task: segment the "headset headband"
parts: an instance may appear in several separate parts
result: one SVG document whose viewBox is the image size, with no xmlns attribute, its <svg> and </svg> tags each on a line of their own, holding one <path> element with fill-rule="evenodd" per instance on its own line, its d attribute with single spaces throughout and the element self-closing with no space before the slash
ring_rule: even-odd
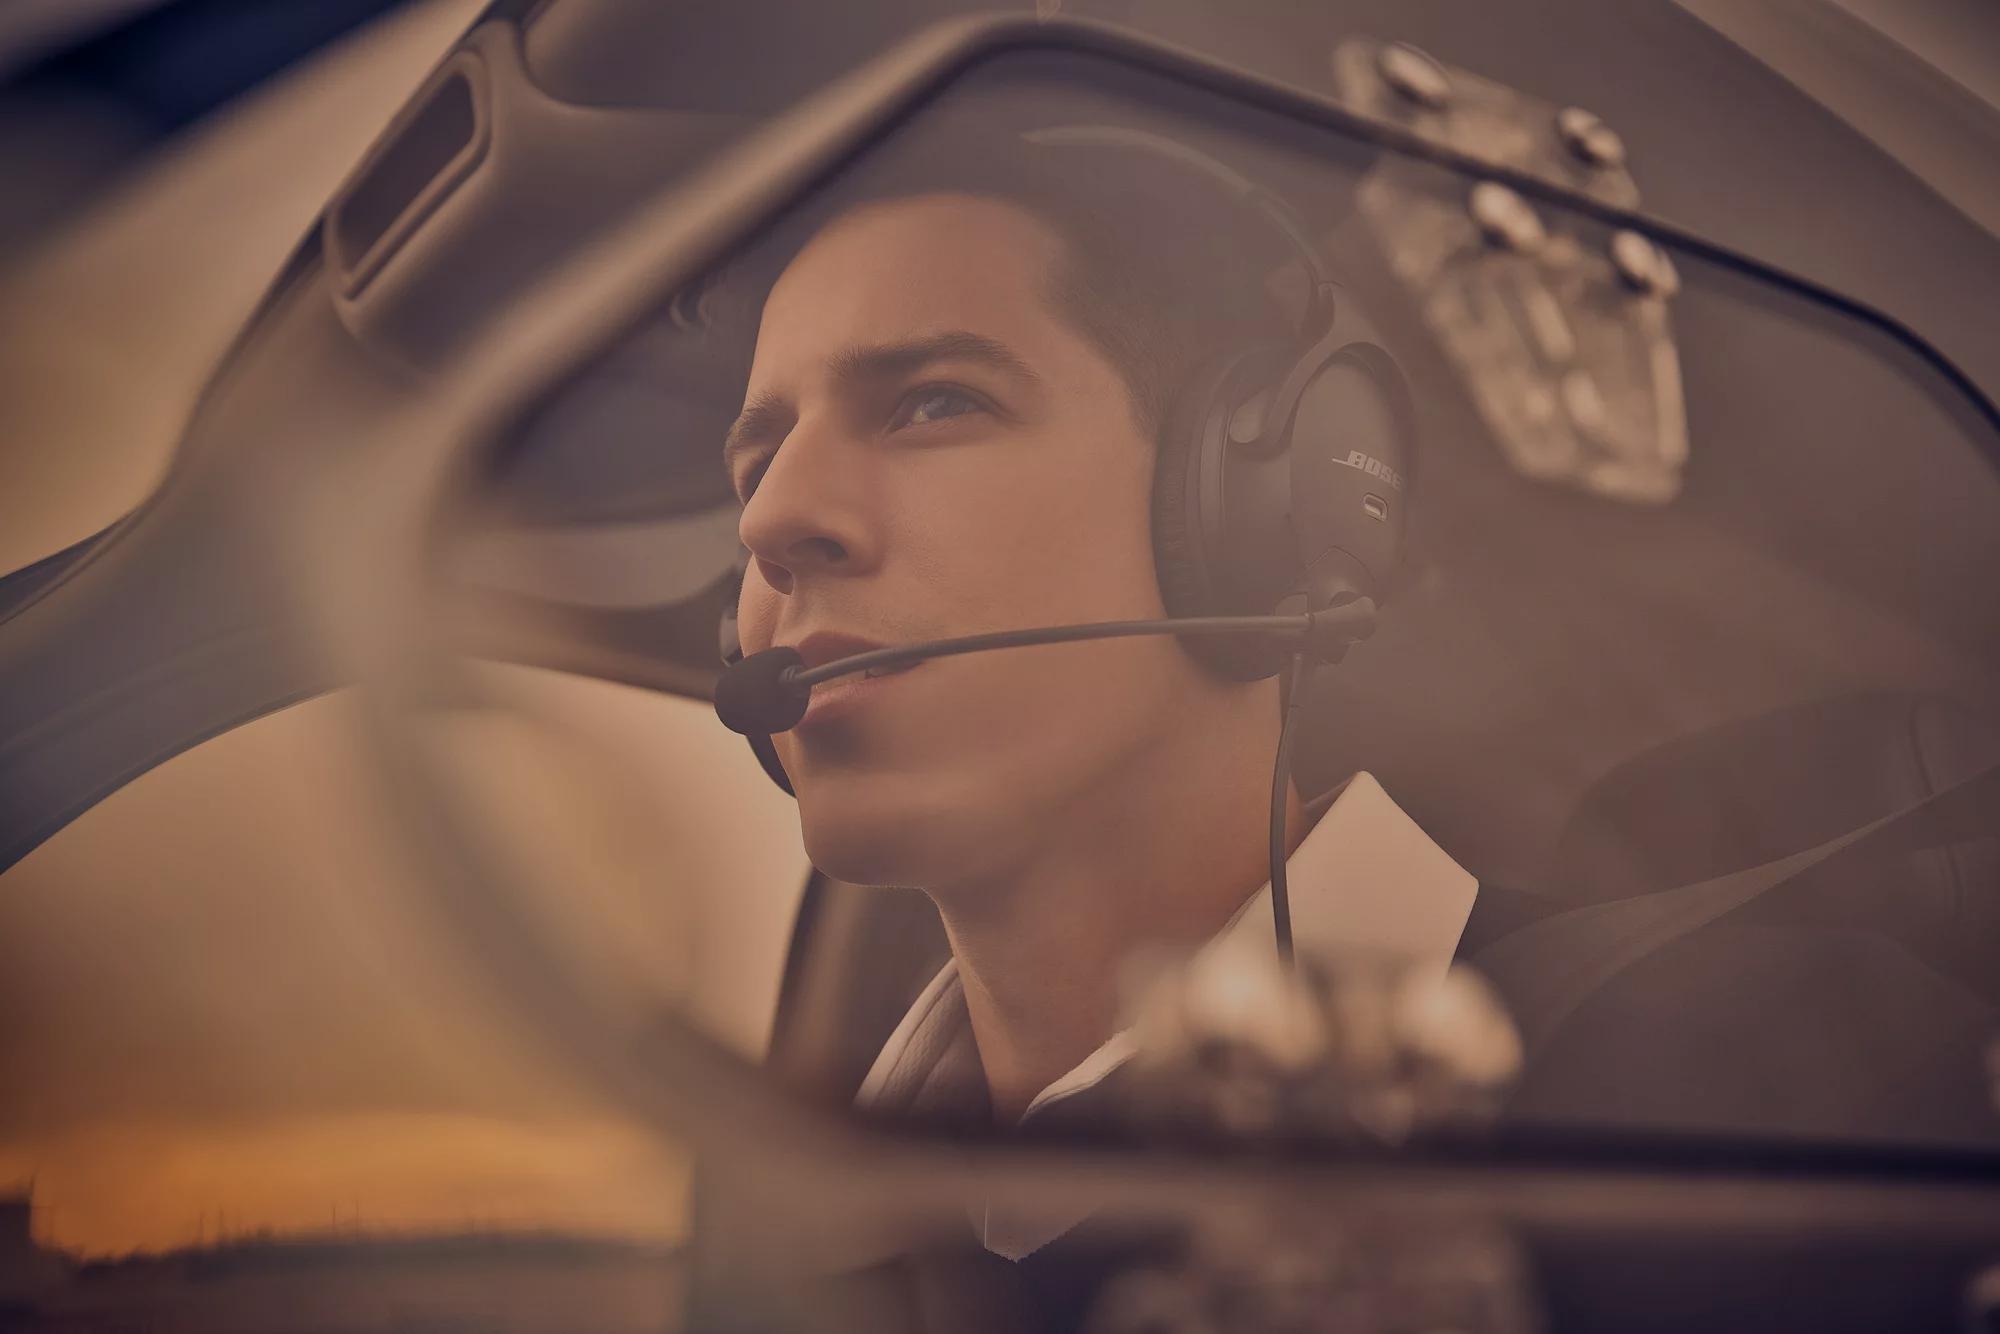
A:
<svg viewBox="0 0 2000 1334">
<path fill-rule="evenodd" d="M 1108 148 L 1140 151 L 1200 173 L 1219 185 L 1230 198 L 1266 220 L 1302 262 L 1309 282 L 1309 293 L 1297 337 L 1302 346 L 1318 341 L 1332 325 L 1338 284 L 1307 237 L 1304 221 L 1283 199 L 1214 157 L 1165 136 L 1136 128 L 1105 124 L 1076 124 L 1029 131 L 1020 136 L 1029 143 L 1056 148 Z"/>
</svg>

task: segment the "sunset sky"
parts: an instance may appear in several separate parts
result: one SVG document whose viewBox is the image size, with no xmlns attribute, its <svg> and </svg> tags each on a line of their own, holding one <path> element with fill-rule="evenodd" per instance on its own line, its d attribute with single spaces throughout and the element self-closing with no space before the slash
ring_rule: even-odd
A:
<svg viewBox="0 0 2000 1334">
<path fill-rule="evenodd" d="M 0 878 L 0 1182 L 35 1177 L 41 1236 L 68 1248 L 99 1253 L 178 1245 L 215 1232 L 343 1226 L 446 1227 L 482 1221 L 675 1236 L 682 1225 L 687 1158 L 528 1036 L 534 1016 L 513 1012 L 417 877 L 354 732 L 351 701 L 336 695 L 283 712 L 209 742 L 131 783 Z M 533 908 L 576 976 L 605 1005 L 677 1002 L 749 1056 L 762 1052 L 804 861 L 792 809 L 704 705 L 574 678 L 507 669 L 501 706 L 455 723 L 444 748 L 479 774 L 480 802 L 510 825 L 505 845 L 547 897 Z"/>
<path fill-rule="evenodd" d="M 671 1237 L 682 1225 L 687 1160 L 539 1046 L 425 892 L 353 731 L 350 701 L 330 696 L 223 735 L 137 779 L 0 877 L 0 1190 L 33 1177 L 42 1239 L 94 1254 L 166 1246 L 262 1227 L 454 1227 L 469 1222 L 533 1223 Z M 480 7 L 480 0 L 417 0 L 356 31 L 175 137 L 37 245 L 0 263 L 0 434 L 7 438 L 10 486 L 0 489 L 0 569 L 15 569 L 95 532 L 140 501 L 162 475 L 199 386 L 330 191 Z M 761 1049 L 803 861 L 791 808 L 703 706 L 580 681 L 522 675 L 512 697 L 525 707 L 465 718 L 448 741 L 466 783 L 515 827 L 508 845 L 547 890 L 537 916 L 579 976 L 616 979 L 615 999 L 678 995 L 746 1053 Z"/>
</svg>

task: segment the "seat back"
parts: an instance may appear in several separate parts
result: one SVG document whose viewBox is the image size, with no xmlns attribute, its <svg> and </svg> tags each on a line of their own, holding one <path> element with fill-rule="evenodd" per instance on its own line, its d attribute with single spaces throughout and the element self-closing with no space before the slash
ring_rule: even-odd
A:
<svg viewBox="0 0 2000 1334">
<path fill-rule="evenodd" d="M 1577 806 L 1558 845 L 1548 885 L 1559 900 L 1579 905 L 1651 893 L 1776 859 L 1817 845 L 1967 779 L 2000 760 L 2000 724 L 1933 696 L 1881 693 L 1830 698 L 1723 725 L 1655 748 L 1607 773 Z M 1935 965 L 1993 993 L 2000 985 L 2000 833 L 1990 837 L 1915 852 L 1835 859 L 1742 911 L 1759 919 L 1871 930 L 1898 941 Z"/>
</svg>

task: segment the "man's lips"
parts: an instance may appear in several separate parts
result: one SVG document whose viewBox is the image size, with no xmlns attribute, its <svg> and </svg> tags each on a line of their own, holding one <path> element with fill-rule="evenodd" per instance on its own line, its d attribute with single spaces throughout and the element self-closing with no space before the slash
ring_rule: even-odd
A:
<svg viewBox="0 0 2000 1334">
<path fill-rule="evenodd" d="M 846 632 L 819 630 L 802 636 L 790 645 L 799 653 L 805 669 L 818 668 L 838 659 L 873 651 L 885 647 L 882 642 Z"/>
<path fill-rule="evenodd" d="M 802 731 L 839 717 L 850 715 L 879 693 L 890 679 L 906 674 L 919 664 L 911 663 L 900 666 L 875 668 L 862 673 L 834 678 L 813 687 L 806 713 L 794 730 Z M 842 632 L 816 631 L 799 639 L 794 645 L 807 669 L 819 667 L 835 661 L 886 647 L 880 641 Z"/>
</svg>

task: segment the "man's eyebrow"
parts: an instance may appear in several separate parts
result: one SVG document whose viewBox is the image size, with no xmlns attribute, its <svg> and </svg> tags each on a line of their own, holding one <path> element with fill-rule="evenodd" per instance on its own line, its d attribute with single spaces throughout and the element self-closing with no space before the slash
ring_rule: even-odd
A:
<svg viewBox="0 0 2000 1334">
<path fill-rule="evenodd" d="M 845 349 L 832 358 L 829 365 L 836 379 L 849 382 L 900 378 L 936 361 L 963 361 L 980 363 L 1034 385 L 1042 379 L 1018 354 L 994 338 L 964 330 L 951 330 L 891 344 Z"/>
</svg>

